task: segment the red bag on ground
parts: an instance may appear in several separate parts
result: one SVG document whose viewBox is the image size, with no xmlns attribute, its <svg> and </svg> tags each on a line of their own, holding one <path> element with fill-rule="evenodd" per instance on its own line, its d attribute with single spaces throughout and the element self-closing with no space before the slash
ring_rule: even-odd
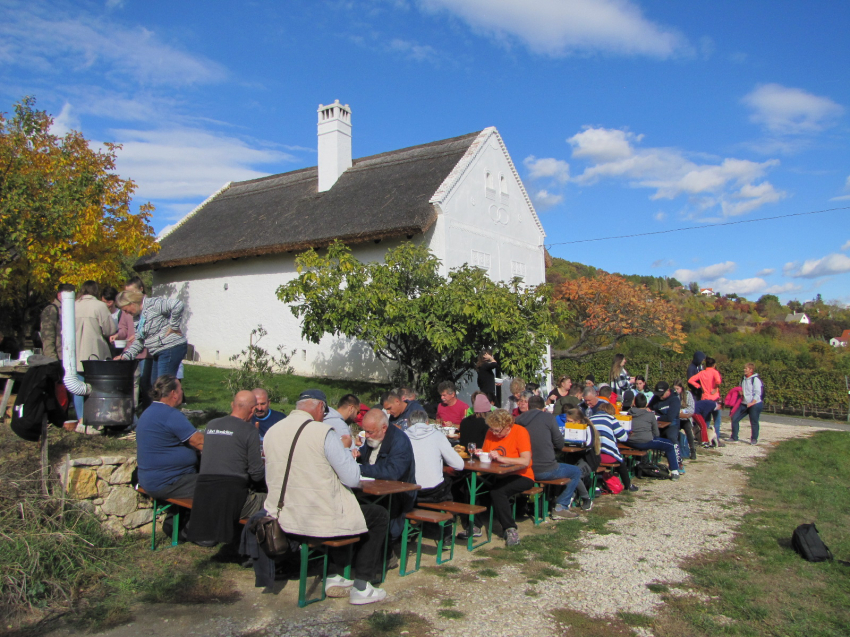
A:
<svg viewBox="0 0 850 637">
<path fill-rule="evenodd" d="M 618 494 L 624 490 L 624 486 L 619 477 L 615 475 L 612 475 L 602 481 L 602 489 L 608 493 L 615 495 Z"/>
</svg>

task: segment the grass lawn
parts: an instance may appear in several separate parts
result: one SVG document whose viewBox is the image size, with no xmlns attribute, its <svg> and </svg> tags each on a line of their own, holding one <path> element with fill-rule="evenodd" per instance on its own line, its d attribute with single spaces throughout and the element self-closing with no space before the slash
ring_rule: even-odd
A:
<svg viewBox="0 0 850 637">
<path fill-rule="evenodd" d="M 271 405 L 275 409 L 288 412 L 292 409 L 297 398 L 304 389 L 319 389 L 325 392 L 331 405 L 335 407 L 339 399 L 347 393 L 354 393 L 366 404 L 374 404 L 382 392 L 388 389 L 389 385 L 357 381 L 349 381 L 315 378 L 292 375 L 276 375 L 273 382 L 285 398 L 285 402 Z M 184 391 L 187 403 L 186 408 L 202 410 L 209 412 L 229 413 L 232 396 L 223 382 L 230 370 L 221 368 L 193 365 L 184 365 Z"/>
<path fill-rule="evenodd" d="M 749 482 L 743 498 L 752 510 L 746 516 L 734 545 L 723 553 L 695 560 L 685 567 L 693 577 L 692 591 L 698 598 L 669 597 L 668 611 L 652 628 L 657 637 L 692 635 L 706 635 L 809 637 L 834 637 L 850 635 L 850 564 L 837 560 L 850 560 L 850 438 L 845 432 L 823 431 L 809 438 L 784 441 L 764 460 L 748 470 Z M 808 563 L 798 556 L 790 547 L 791 533 L 800 523 L 815 522 L 822 538 L 836 557 L 836 562 Z"/>
</svg>

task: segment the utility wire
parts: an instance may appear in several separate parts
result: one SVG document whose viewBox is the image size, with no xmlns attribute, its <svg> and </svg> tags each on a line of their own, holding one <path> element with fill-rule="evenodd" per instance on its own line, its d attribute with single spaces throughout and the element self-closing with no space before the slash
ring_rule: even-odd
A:
<svg viewBox="0 0 850 637">
<path fill-rule="evenodd" d="M 630 238 L 686 231 L 707 228 L 743 224 L 801 216 L 817 214 L 834 211 L 850 209 L 850 206 L 836 208 L 789 214 L 771 217 L 701 225 L 682 228 L 615 236 L 579 240 L 547 244 L 546 248 L 558 245 L 565 245 L 608 240 Z"/>
</svg>

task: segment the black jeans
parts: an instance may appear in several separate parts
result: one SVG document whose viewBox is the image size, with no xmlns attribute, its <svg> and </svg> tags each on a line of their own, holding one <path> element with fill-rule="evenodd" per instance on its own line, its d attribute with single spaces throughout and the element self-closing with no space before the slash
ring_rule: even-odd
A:
<svg viewBox="0 0 850 637">
<path fill-rule="evenodd" d="M 371 504 L 361 504 L 361 510 L 364 516 L 368 531 L 361 536 L 360 542 L 354 545 L 355 553 L 353 564 L 353 575 L 355 579 L 361 579 L 368 582 L 374 580 L 380 574 L 382 567 L 383 550 L 389 518 L 389 513 L 383 506 Z M 345 564 L 346 548 L 336 549 L 332 552 L 332 560 L 338 566 Z"/>
<path fill-rule="evenodd" d="M 511 528 L 516 528 L 516 523 L 513 517 L 509 498 L 526 490 L 534 487 L 534 481 L 528 477 L 514 475 L 496 480 L 490 492 L 490 499 L 494 512 L 494 516 L 504 531 Z"/>
</svg>

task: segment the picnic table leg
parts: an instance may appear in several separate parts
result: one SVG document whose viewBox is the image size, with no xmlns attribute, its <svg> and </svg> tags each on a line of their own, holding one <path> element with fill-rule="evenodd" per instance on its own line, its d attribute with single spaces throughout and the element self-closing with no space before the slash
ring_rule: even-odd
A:
<svg viewBox="0 0 850 637">
<path fill-rule="evenodd" d="M 390 517 L 387 527 L 384 550 L 381 583 L 386 582 L 388 553 L 391 542 L 391 530 L 392 518 Z M 388 494 L 388 510 L 391 517 L 392 506 L 392 494 Z"/>
<path fill-rule="evenodd" d="M 5 385 L 4 390 L 2 401 L 0 404 L 0 422 L 3 422 L 5 419 L 6 409 L 9 402 L 14 381 L 12 378 L 8 378 Z"/>
</svg>

